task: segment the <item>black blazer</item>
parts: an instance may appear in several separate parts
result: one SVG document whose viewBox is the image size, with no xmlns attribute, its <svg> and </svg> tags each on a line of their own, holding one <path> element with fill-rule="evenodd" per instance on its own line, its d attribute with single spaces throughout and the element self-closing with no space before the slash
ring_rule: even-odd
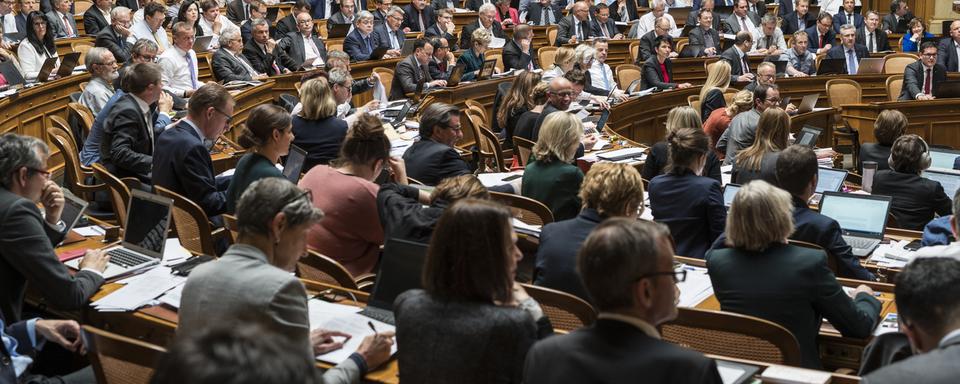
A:
<svg viewBox="0 0 960 384">
<path fill-rule="evenodd" d="M 732 248 L 712 250 L 706 256 L 708 270 L 715 294 L 723 310 L 757 317 L 771 321 L 783 326 L 795 336 L 800 346 L 803 368 L 822 369 L 817 340 L 822 319 L 826 318 L 844 337 L 865 338 L 870 336 L 879 319 L 881 303 L 869 294 L 863 293 L 852 299 L 846 294 L 827 265 L 827 257 L 823 251 L 784 244 L 774 244 L 762 252 L 748 252 Z"/>
<path fill-rule="evenodd" d="M 648 89 L 652 87 L 656 87 L 662 90 L 672 89 L 677 87 L 677 83 L 673 82 L 672 67 L 672 60 L 668 58 L 663 62 L 670 77 L 671 82 L 666 82 L 662 73 L 660 64 L 655 55 L 648 60 L 645 61 L 642 67 L 642 75 L 641 79 L 642 89 Z"/>
<path fill-rule="evenodd" d="M 96 6 L 91 6 L 83 15 L 83 19 L 84 31 L 86 35 L 98 35 L 101 30 L 110 28 L 110 26 L 101 12 Z"/>
<path fill-rule="evenodd" d="M 409 27 L 411 32 L 421 32 L 420 24 L 418 18 L 419 14 L 422 13 L 424 28 L 428 27 L 436 21 L 434 8 L 428 5 L 422 11 L 418 11 L 411 3 L 403 7 L 404 15 L 404 20 L 401 29 Z"/>
<path fill-rule="evenodd" d="M 947 71 L 954 72 L 960 71 L 960 58 L 957 57 L 956 44 L 953 39 L 942 39 L 938 46 L 938 56 L 937 63 L 945 67 Z"/>
<path fill-rule="evenodd" d="M 282 64 L 292 71 L 296 71 L 300 69 L 305 59 L 305 49 L 302 36 L 298 30 L 287 34 L 278 44 Z M 318 47 L 320 57 L 326 62 L 327 60 L 327 52 L 323 41 L 314 33 L 311 37 L 314 43 Z"/>
<path fill-rule="evenodd" d="M 726 214 L 720 182 L 708 177 L 698 176 L 688 171 L 681 174 L 667 173 L 653 178 L 649 183 L 650 203 L 655 220 L 668 226 L 676 242 L 676 254 L 702 259 L 713 243 L 724 232 Z"/>
<path fill-rule="evenodd" d="M 902 173 L 890 169 L 882 171 L 878 171 L 874 177 L 872 194 L 893 196 L 890 212 L 897 222 L 897 227 L 913 230 L 923 230 L 924 226 L 937 215 L 944 216 L 951 214 L 952 204 L 951 198 L 947 196 L 939 182 L 924 178 L 917 174 Z"/>
<path fill-rule="evenodd" d="M 884 30 L 888 30 L 894 33 L 900 33 L 905 34 L 909 31 L 909 27 L 901 28 L 897 28 L 898 24 L 895 14 L 889 13 L 882 17 L 882 27 Z M 901 19 L 905 19 L 908 22 L 914 18 L 913 14 L 908 12 L 908 13 L 901 17 Z"/>
<path fill-rule="evenodd" d="M 651 180 L 655 177 L 664 173 L 664 169 L 669 161 L 668 149 L 666 141 L 659 141 L 653 145 L 641 173 L 642 179 Z M 721 167 L 722 163 L 716 155 L 708 152 L 708 156 L 704 168 L 703 174 L 723 184 L 721 173 Z"/>
<path fill-rule="evenodd" d="M 472 33 L 477 29 L 481 27 L 479 20 L 477 20 L 463 27 L 461 32 L 460 45 L 460 49 L 468 49 L 472 48 Z M 491 25 L 494 36 L 500 38 L 506 38 L 504 33 L 500 24 L 494 21 Z"/>
<path fill-rule="evenodd" d="M 833 15 L 833 28 L 836 33 L 840 33 L 840 27 L 847 24 L 853 24 L 858 29 L 862 29 L 865 25 L 864 18 L 861 14 L 854 12 L 854 19 L 852 22 L 847 20 L 847 16 L 845 12 L 840 12 Z"/>
<path fill-rule="evenodd" d="M 717 384 L 722 383 L 714 361 L 695 351 L 649 336 L 635 326 L 618 320 L 600 318 L 593 325 L 576 330 L 568 334 L 548 338 L 536 343 L 527 354 L 524 372 L 524 383 L 531 384 L 618 383 L 642 381 L 652 383 L 692 383 Z"/>
<path fill-rule="evenodd" d="M 448 80 L 451 73 L 454 67 L 445 62 L 447 60 L 438 61 L 435 57 L 431 57 L 431 59 L 428 65 L 428 70 L 431 78 L 437 80 Z"/>
<path fill-rule="evenodd" d="M 637 60 L 634 64 L 639 66 L 651 57 L 656 58 L 656 40 L 657 36 L 655 31 L 649 31 L 639 38 L 639 50 Z"/>
<path fill-rule="evenodd" d="M 537 1 L 532 1 L 528 6 L 527 20 L 530 25 L 544 25 L 541 19 L 543 14 L 542 9 L 542 5 Z M 564 17 L 559 6 L 551 3 L 550 8 L 555 22 L 558 22 Z"/>
<path fill-rule="evenodd" d="M 612 38 L 616 35 L 620 33 L 615 23 L 614 19 L 608 18 L 605 24 L 610 38 Z M 601 25 L 598 19 L 594 18 L 591 23 L 592 33 L 593 36 L 603 36 L 603 33 L 601 29 Z"/>
<path fill-rule="evenodd" d="M 883 51 L 888 51 L 892 50 L 889 43 L 887 35 L 882 29 L 878 27 L 874 32 L 875 36 L 875 42 L 876 46 L 875 48 L 878 52 Z M 856 38 L 856 44 L 860 45 L 867 46 L 866 37 L 866 33 L 865 28 L 858 28 Z"/>
<path fill-rule="evenodd" d="M 699 56 L 706 56 L 702 51 L 706 48 L 705 43 L 706 42 L 704 34 L 709 34 L 712 38 L 718 53 L 721 48 L 721 42 L 718 30 L 715 27 L 706 32 L 701 28 L 697 27 L 690 30 L 688 37 L 689 45 L 700 48 Z"/>
<path fill-rule="evenodd" d="M 804 16 L 804 21 L 801 26 L 798 15 L 795 11 L 791 11 L 783 17 L 783 21 L 781 25 L 781 29 L 785 37 L 788 36 L 798 31 L 807 29 L 807 25 L 816 21 L 816 16 L 815 16 L 809 12 Z M 788 0 L 788 2 L 793 2 Z"/>
<path fill-rule="evenodd" d="M 778 180 L 776 174 L 776 165 L 780 152 L 768 152 L 763 154 L 760 165 L 760 169 L 755 171 L 754 170 L 740 169 L 736 160 L 734 161 L 731 178 L 732 182 L 738 184 L 742 185 L 754 180 L 763 180 L 773 185 L 778 185 Z"/>
<path fill-rule="evenodd" d="M 808 35 L 809 41 L 808 51 L 815 54 L 817 50 L 822 47 L 819 40 L 820 36 L 816 25 L 815 25 L 805 29 L 805 31 Z M 828 29 L 827 33 L 824 34 L 823 39 L 823 46 L 829 44 L 833 45 L 837 45 L 836 40 L 836 33 L 832 29 Z"/>
<path fill-rule="evenodd" d="M 11 323 L 20 321 L 26 288 L 28 281 L 34 291 L 38 291 L 51 308 L 62 310 L 74 310 L 82 308 L 97 291 L 104 279 L 97 274 L 89 271 L 79 271 L 73 276 L 55 254 L 54 247 L 62 241 L 65 234 L 46 223 L 35 203 L 16 194 L 5 188 L 0 188 L 0 252 L 0 315 Z"/>
<path fill-rule="evenodd" d="M 228 183 L 219 182 L 215 177 L 210 153 L 197 132 L 186 121 L 182 120 L 172 127 L 163 131 L 159 136 L 157 145 L 158 149 L 153 159 L 154 170 L 152 181 L 154 185 L 161 186 L 179 194 L 199 205 L 209 217 L 220 215 L 226 211 L 226 191 Z"/>
<path fill-rule="evenodd" d="M 152 158 L 155 148 L 149 131 L 153 131 L 154 141 L 160 132 L 144 121 L 144 114 L 137 102 L 131 94 L 125 94 L 115 102 L 103 127 L 103 136 L 101 142 L 101 161 L 110 172 L 119 178 L 128 177 L 136 177 L 142 181 L 150 183 L 151 178 L 150 174 L 153 162 Z M 153 115 L 153 121 L 156 121 L 156 107 L 152 105 Z"/>
<path fill-rule="evenodd" d="M 569 39 L 576 33 L 575 23 L 579 21 L 571 14 L 559 20 L 558 25 L 558 33 L 556 39 L 556 45 L 561 46 L 568 43 Z M 593 36 L 591 24 L 589 20 L 584 20 L 581 24 L 582 34 L 584 35 L 584 39 L 578 39 L 578 43 Z"/>
<path fill-rule="evenodd" d="M 243 0 L 234 0 L 228 2 L 226 6 L 226 17 L 232 22 L 238 25 L 247 19 L 244 14 L 244 7 Z M 134 2 L 137 0 L 133 0 Z"/>
<path fill-rule="evenodd" d="M 381 185 L 377 195 L 377 204 L 380 222 L 383 227 L 384 239 L 401 239 L 426 244 L 430 242 L 433 230 L 447 205 L 446 201 L 439 200 L 434 202 L 429 206 L 424 206 L 419 200 L 419 189 L 410 185 L 401 185 L 393 182 Z"/>
<path fill-rule="evenodd" d="M 537 251 L 535 261 L 534 284 L 572 294 L 588 302 L 592 302 L 588 292 L 584 286 L 577 269 L 577 254 L 582 244 L 591 232 L 604 218 L 593 208 L 583 208 L 577 217 L 548 224 L 543 227 L 540 238 L 540 245 Z"/>
<path fill-rule="evenodd" d="M 460 156 L 454 148 L 427 138 L 422 138 L 414 144 L 403 154 L 408 176 L 428 185 L 436 185 L 443 179 L 471 173 L 468 165 Z"/>
<path fill-rule="evenodd" d="M 370 42 L 369 50 L 359 29 L 356 28 L 348 34 L 344 40 L 343 45 L 343 49 L 350 57 L 350 61 L 365 61 L 370 59 L 372 52 L 378 48 L 379 35 L 372 30 L 368 38 Z"/>
<path fill-rule="evenodd" d="M 901 93 L 898 99 L 902 101 L 909 100 L 914 100 L 916 95 L 923 92 L 923 88 L 925 72 L 921 59 L 906 66 L 904 73 L 903 85 Z M 944 66 L 937 64 L 933 65 L 931 91 L 936 97 L 936 89 L 938 84 L 941 84 L 947 80 L 946 70 Z"/>
<path fill-rule="evenodd" d="M 266 52 L 252 39 L 246 43 L 242 52 L 255 70 L 260 73 L 264 73 L 270 76 L 275 76 L 281 73 L 284 67 L 277 60 L 277 55 L 276 53 L 279 48 L 275 47 L 273 52 Z"/>
<path fill-rule="evenodd" d="M 502 53 L 502 58 L 505 71 L 512 69 L 525 69 L 532 61 L 534 69 L 539 68 L 539 64 L 534 56 L 530 54 L 522 52 L 520 47 L 514 39 L 509 39 L 503 48 Z M 531 45 L 530 52 L 535 51 Z"/>
<path fill-rule="evenodd" d="M 735 46 L 732 46 L 721 53 L 720 58 L 728 62 L 731 68 L 731 78 L 730 82 L 732 83 L 736 82 L 737 77 L 745 73 L 742 63 L 748 60 L 748 56 L 744 55 L 742 59 L 738 54 Z M 749 62 L 747 62 L 748 66 Z"/>
<path fill-rule="evenodd" d="M 877 171 L 882 170 L 889 169 L 888 161 L 891 151 L 891 147 L 882 145 L 878 143 L 865 143 L 860 146 L 859 161 L 857 168 L 862 176 L 863 172 L 863 163 L 867 161 L 873 161 L 877 163 Z"/>
<path fill-rule="evenodd" d="M 701 105 L 701 113 L 702 121 L 706 122 L 711 113 L 716 109 L 726 107 L 726 101 L 723 92 L 718 89 L 713 89 L 707 93 L 705 100 L 702 100 Z"/>
<path fill-rule="evenodd" d="M 445 32 L 441 32 L 437 24 L 435 23 L 428 27 L 425 33 L 425 37 L 432 37 L 437 36 L 445 38 L 447 40 L 448 44 L 453 51 L 457 50 L 458 45 L 458 41 L 456 36 L 452 34 Z M 436 47 L 433 48 L 436 50 Z"/>
<path fill-rule="evenodd" d="M 245 81 L 249 81 L 254 80 L 240 61 L 224 48 L 221 47 L 214 53 L 212 61 L 212 67 L 214 78 L 223 83 L 227 83 L 234 80 Z M 242 54 L 238 56 L 246 60 Z M 246 63 L 252 67 L 252 63 Z"/>
<path fill-rule="evenodd" d="M 778 16 L 784 17 L 783 16 L 792 12 L 795 12 L 794 5 L 794 0 L 778 0 L 779 5 L 778 10 Z"/>
<path fill-rule="evenodd" d="M 298 32 L 297 21 L 292 13 L 278 20 L 273 35 L 274 39 L 281 39 L 291 32 Z"/>
<path fill-rule="evenodd" d="M 639 19 L 639 16 L 637 8 L 637 1 L 625 1 L 626 7 L 626 12 L 630 21 L 637 20 Z M 616 21 L 621 21 L 622 16 L 619 12 L 619 5 L 615 2 L 609 6 L 610 14 L 610 18 Z M 647 0 L 641 0 L 642 3 L 647 3 Z M 648 7 L 645 5 L 641 4 L 642 7 Z"/>
<path fill-rule="evenodd" d="M 131 55 L 130 51 L 131 45 L 122 37 L 117 34 L 112 27 L 107 27 L 98 33 L 95 42 L 95 46 L 107 48 L 114 56 L 118 63 L 125 63 L 129 62 Z"/>
<path fill-rule="evenodd" d="M 307 120 L 295 114 L 292 118 L 292 127 L 295 137 L 292 143 L 308 153 L 302 169 L 304 173 L 316 165 L 327 164 L 338 156 L 340 148 L 345 138 L 348 128 L 346 122 L 334 116 L 319 120 Z"/>
<path fill-rule="evenodd" d="M 394 100 L 406 98 L 406 93 L 410 93 L 415 92 L 418 85 L 421 82 L 427 83 L 433 80 L 430 76 L 428 69 L 420 65 L 415 56 L 411 55 L 398 62 L 394 72 L 389 99 Z"/>
</svg>

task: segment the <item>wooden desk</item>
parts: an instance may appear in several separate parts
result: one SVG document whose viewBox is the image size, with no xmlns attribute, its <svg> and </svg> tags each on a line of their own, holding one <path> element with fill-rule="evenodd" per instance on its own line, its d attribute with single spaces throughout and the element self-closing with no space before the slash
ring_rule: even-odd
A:
<svg viewBox="0 0 960 384">
<path fill-rule="evenodd" d="M 931 144 L 960 147 L 960 116 L 960 99 L 939 99 L 927 101 L 874 102 L 866 104 L 848 105 L 842 106 L 841 116 L 847 120 L 853 128 L 860 131 L 860 143 L 875 142 L 873 125 L 880 112 L 886 109 L 897 109 L 906 115 L 909 121 L 907 133 L 917 134 Z M 952 79 L 958 74 L 951 74 Z"/>
<path fill-rule="evenodd" d="M 95 40 L 93 37 L 77 37 L 75 38 L 70 38 L 56 39 L 55 42 L 56 49 L 59 56 L 62 56 L 68 53 L 73 52 L 72 45 L 74 43 L 81 42 L 85 42 L 90 43 L 92 46 Z M 80 65 L 85 65 L 82 61 L 77 64 Z"/>
<path fill-rule="evenodd" d="M 231 124 L 231 129 L 223 134 L 236 142 L 241 134 L 241 127 L 245 123 L 250 111 L 257 106 L 263 104 L 271 103 L 274 99 L 272 90 L 276 83 L 273 79 L 269 79 L 259 85 L 236 91 L 230 91 L 236 103 Z"/>
<path fill-rule="evenodd" d="M 436 101 L 447 103 L 455 106 L 462 110 L 467 108 L 465 102 L 467 100 L 473 100 L 482 104 L 486 110 L 488 116 L 492 116 L 492 108 L 498 85 L 505 82 L 512 82 L 516 76 L 509 76 L 458 85 L 457 87 L 441 89 L 428 93 L 425 97 L 429 98 L 431 97 Z"/>
<path fill-rule="evenodd" d="M 692 88 L 670 90 L 629 100 L 612 106 L 607 124 L 610 130 L 621 136 L 638 143 L 651 144 L 661 140 L 665 135 L 665 122 L 668 111 L 677 106 L 687 105 L 688 96 L 699 94 L 700 87 L 690 87 Z"/>
<path fill-rule="evenodd" d="M 833 130 L 834 120 L 837 110 L 832 108 L 826 108 L 802 114 L 798 114 L 790 117 L 791 125 L 791 132 L 795 134 L 799 132 L 805 125 L 809 125 L 818 128 L 822 129 L 822 133 L 818 138 L 816 146 L 820 148 L 825 148 L 833 146 Z M 791 102 L 795 105 L 799 104 L 799 99 L 792 99 Z"/>
</svg>

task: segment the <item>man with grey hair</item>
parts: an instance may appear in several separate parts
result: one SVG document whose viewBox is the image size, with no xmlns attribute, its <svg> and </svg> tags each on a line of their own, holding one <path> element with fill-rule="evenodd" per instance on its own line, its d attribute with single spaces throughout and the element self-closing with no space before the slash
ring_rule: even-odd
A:
<svg viewBox="0 0 960 384">
<path fill-rule="evenodd" d="M 787 48 L 783 34 L 780 28 L 777 28 L 777 19 L 776 15 L 772 13 L 768 13 L 761 18 L 760 27 L 754 31 L 753 38 L 754 43 L 752 53 L 755 53 L 767 56 L 773 56 L 778 58 L 787 51 Z"/>
<path fill-rule="evenodd" d="M 675 271 L 673 263 L 673 251 L 669 231 L 663 224 L 626 218 L 611 218 L 600 224 L 587 238 L 580 250 L 577 262 L 581 279 L 600 313 L 594 325 L 577 330 L 567 335 L 550 337 L 535 344 L 527 354 L 523 382 L 530 383 L 628 382 L 640 377 L 651 382 L 722 383 L 715 362 L 699 353 L 662 340 L 657 327 L 677 317 L 677 284 L 686 278 L 686 271 Z"/>
<path fill-rule="evenodd" d="M 119 77 L 117 62 L 113 55 L 108 49 L 101 47 L 94 47 L 89 50 L 86 55 L 84 64 L 91 77 L 80 98 L 80 103 L 88 108 L 96 117 L 115 92 L 113 85 L 113 81 Z"/>
<path fill-rule="evenodd" d="M 470 168 L 453 146 L 463 137 L 460 121 L 460 112 L 455 106 L 438 102 L 429 105 L 420 115 L 420 140 L 415 143 L 404 153 L 403 157 L 406 167 L 408 176 L 428 185 L 436 185 L 444 179 L 470 173 Z"/>
<path fill-rule="evenodd" d="M 678 27 L 675 20 L 672 15 L 666 12 L 666 5 L 664 0 L 655 0 L 650 11 L 639 18 L 637 23 L 633 26 L 628 33 L 628 38 L 639 38 L 652 31 L 657 27 L 657 19 L 665 19 L 668 26 L 666 30 L 656 31 L 658 35 L 667 34 L 674 38 L 679 37 L 681 31 Z"/>
<path fill-rule="evenodd" d="M 572 7 L 569 15 L 560 20 L 558 26 L 558 31 L 556 39 L 556 45 L 561 46 L 568 43 L 575 44 L 585 41 L 592 36 L 592 29 L 588 20 L 589 12 L 589 7 L 585 1 L 578 1 Z"/>
<path fill-rule="evenodd" d="M 95 42 L 95 47 L 104 47 L 110 50 L 118 62 L 127 63 L 130 58 L 130 43 L 126 41 L 131 34 L 131 12 L 129 8 L 123 7 L 116 7 L 111 10 L 111 19 L 110 28 L 106 28 L 98 33 Z"/>
<path fill-rule="evenodd" d="M 380 39 L 378 35 L 373 33 L 374 29 L 374 21 L 373 14 L 363 9 L 357 16 L 353 30 L 345 38 L 343 44 L 343 49 L 349 56 L 350 60 L 355 61 L 363 61 L 370 60 L 373 52 L 378 49 L 381 45 L 389 47 L 390 43 L 389 39 Z M 331 59 L 328 52 L 328 60 Z M 398 51 L 393 53 L 400 53 Z"/>
<path fill-rule="evenodd" d="M 326 66 L 328 72 L 335 68 L 342 68 L 348 75 L 350 72 L 350 57 L 344 51 L 334 50 L 328 53 L 328 61 Z M 351 90 L 353 94 L 359 94 L 371 89 L 381 80 L 377 73 L 372 73 L 368 78 L 355 79 L 352 81 Z"/>
<path fill-rule="evenodd" d="M 856 27 L 851 24 L 845 24 L 840 29 L 841 44 L 830 49 L 825 57 L 833 59 L 839 58 L 845 60 L 848 74 L 857 74 L 858 68 L 859 60 L 870 57 L 866 46 L 856 43 Z"/>
<path fill-rule="evenodd" d="M 239 31 L 230 29 L 223 32 L 220 37 L 220 48 L 213 54 L 212 67 L 214 77 L 224 83 L 228 83 L 232 81 L 241 81 L 262 80 L 267 77 L 265 74 L 257 72 L 242 53 L 243 45 L 242 39 Z"/>
<path fill-rule="evenodd" d="M 66 0 L 53 0 L 53 9 L 45 13 L 50 21 L 50 31 L 54 33 L 56 38 L 70 38 L 77 37 L 77 28 L 74 16 L 71 12 L 72 1 Z"/>
<path fill-rule="evenodd" d="M 405 41 L 405 34 L 402 28 L 405 13 L 402 8 L 395 6 L 391 6 L 387 12 L 384 23 L 375 24 L 373 31 L 374 39 L 378 45 L 388 46 L 390 48 L 386 53 L 385 57 L 399 57 Z"/>
<path fill-rule="evenodd" d="M 277 42 L 270 37 L 270 23 L 264 19 L 253 19 L 250 23 L 252 27 L 252 38 L 244 44 L 243 54 L 255 70 L 259 73 L 263 73 L 269 76 L 275 76 L 284 73 L 289 73 L 290 71 L 278 61 Z"/>
<path fill-rule="evenodd" d="M 496 22 L 496 6 L 490 3 L 487 3 L 480 6 L 477 20 L 463 27 L 461 34 L 460 45 L 460 49 L 469 49 L 473 47 L 472 42 L 472 35 L 474 31 L 481 28 L 486 29 L 496 38 L 505 39 L 506 36 L 503 31 L 500 23 Z M 589 23 L 584 22 L 584 26 L 589 31 Z"/>
</svg>

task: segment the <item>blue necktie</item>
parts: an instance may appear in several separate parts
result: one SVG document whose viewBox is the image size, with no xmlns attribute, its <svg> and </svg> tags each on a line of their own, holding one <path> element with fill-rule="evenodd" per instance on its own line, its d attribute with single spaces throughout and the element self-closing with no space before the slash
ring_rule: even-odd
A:
<svg viewBox="0 0 960 384">
<path fill-rule="evenodd" d="M 609 91 L 610 90 L 611 90 L 608 77 L 605 68 L 604 69 L 601 65 L 600 70 L 603 76 L 604 84 L 604 89 Z"/>
<path fill-rule="evenodd" d="M 369 37 L 365 37 L 364 40 L 366 46 L 366 50 L 365 53 L 372 53 L 372 49 Z"/>
<path fill-rule="evenodd" d="M 851 49 L 847 51 L 847 60 L 848 74 L 852 75 L 857 73 L 857 66 L 856 57 L 853 50 Z"/>
<path fill-rule="evenodd" d="M 198 88 L 198 84 L 196 71 L 194 68 L 192 59 L 189 53 L 189 51 L 185 56 L 185 57 L 190 74 L 191 78 L 191 82 L 194 90 Z"/>
</svg>

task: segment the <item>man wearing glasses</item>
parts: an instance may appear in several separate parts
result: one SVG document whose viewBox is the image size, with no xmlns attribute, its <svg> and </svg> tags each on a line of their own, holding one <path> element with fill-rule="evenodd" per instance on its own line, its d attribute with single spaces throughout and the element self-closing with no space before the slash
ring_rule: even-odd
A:
<svg viewBox="0 0 960 384">
<path fill-rule="evenodd" d="M 314 32 L 315 27 L 314 22 L 309 13 L 304 12 L 296 15 L 298 31 L 290 32 L 278 43 L 281 64 L 291 71 L 296 71 L 302 69 L 308 69 L 324 65 L 327 59 L 327 52 L 323 42 Z"/>
<path fill-rule="evenodd" d="M 457 38 L 455 34 L 455 26 L 453 22 L 453 10 L 445 8 L 437 11 L 437 17 L 436 22 L 428 28 L 425 33 L 425 37 L 442 37 L 449 43 L 451 48 L 455 49 L 457 45 Z"/>
<path fill-rule="evenodd" d="M 0 29 L 3 33 L 2 40 L 0 44 L 0 48 L 9 50 L 13 44 L 15 44 L 26 37 L 26 21 L 25 17 L 21 17 L 13 13 L 13 8 L 16 3 L 16 0 L 3 0 L 0 4 Z"/>
<path fill-rule="evenodd" d="M 115 7 L 111 12 L 111 27 L 102 30 L 97 36 L 95 43 L 95 47 L 104 47 L 111 51 L 118 62 L 126 63 L 130 58 L 130 44 L 126 41 L 131 34 L 131 12 L 129 8 L 123 7 Z"/>
<path fill-rule="evenodd" d="M 379 35 L 373 33 L 374 27 L 374 19 L 372 14 L 367 10 L 359 12 L 353 29 L 347 36 L 344 41 L 343 46 L 344 51 L 349 55 L 351 61 L 363 61 L 370 60 L 373 52 L 382 45 L 389 46 L 389 40 L 380 38 Z"/>
<path fill-rule="evenodd" d="M 638 57 L 635 64 L 639 66 L 651 57 L 656 57 L 656 39 L 660 36 L 665 36 L 672 41 L 669 37 L 668 33 L 670 29 L 669 21 L 665 18 L 656 18 L 654 30 L 648 32 L 640 38 L 640 48 Z M 672 51 L 669 58 L 676 58 L 678 54 Z"/>
<path fill-rule="evenodd" d="M 221 46 L 213 55 L 212 69 L 216 79 L 224 83 L 228 83 L 232 81 L 240 81 L 263 80 L 268 76 L 257 71 L 242 53 L 243 48 L 243 44 L 240 33 L 234 30 L 228 30 L 221 34 L 220 42 Z"/>
<path fill-rule="evenodd" d="M 941 84 L 947 80 L 946 69 L 942 64 L 937 63 L 938 55 L 938 51 L 936 43 L 928 41 L 921 45 L 921 56 L 920 60 L 910 64 L 904 69 L 904 77 L 903 88 L 898 100 L 930 100 L 935 98 L 934 92 L 939 84 Z"/>
<path fill-rule="evenodd" d="M 755 139 L 758 124 L 761 113 L 768 108 L 778 108 L 781 100 L 778 86 L 774 84 L 762 84 L 757 86 L 753 93 L 754 99 L 754 108 L 749 111 L 741 113 L 734 117 L 728 128 L 721 136 L 717 144 L 717 149 L 726 153 L 724 164 L 728 165 L 733 163 L 735 156 L 739 151 L 752 145 Z"/>
<path fill-rule="evenodd" d="M 70 11 L 74 1 L 68 0 L 53 0 L 54 8 L 46 13 L 51 22 L 51 31 L 55 33 L 55 38 L 70 38 L 77 37 L 77 28 L 74 16 Z"/>
</svg>

